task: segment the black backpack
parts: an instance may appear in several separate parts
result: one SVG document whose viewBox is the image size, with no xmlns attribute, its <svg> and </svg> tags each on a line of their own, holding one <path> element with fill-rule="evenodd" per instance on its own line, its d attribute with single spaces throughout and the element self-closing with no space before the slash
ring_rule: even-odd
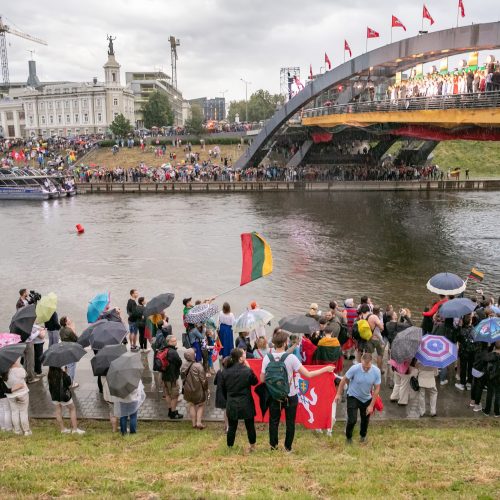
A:
<svg viewBox="0 0 500 500">
<path fill-rule="evenodd" d="M 340 330 L 338 336 L 338 340 L 341 346 L 346 343 L 349 338 L 348 332 L 347 325 L 341 322 L 340 323 Z"/>
<path fill-rule="evenodd" d="M 488 377 L 488 381 L 495 385 L 500 384 L 500 356 L 496 355 L 494 358 L 489 360 L 486 367 L 486 373 Z"/>
</svg>

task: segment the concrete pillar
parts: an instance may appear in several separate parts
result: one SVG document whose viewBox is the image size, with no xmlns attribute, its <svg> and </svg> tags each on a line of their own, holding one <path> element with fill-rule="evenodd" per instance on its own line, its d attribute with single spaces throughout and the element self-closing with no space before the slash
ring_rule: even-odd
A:
<svg viewBox="0 0 500 500">
<path fill-rule="evenodd" d="M 21 138 L 21 130 L 20 125 L 19 112 L 15 110 L 13 112 L 14 121 L 15 137 L 17 138 Z"/>
<path fill-rule="evenodd" d="M 8 137 L 8 132 L 9 134 L 6 117 L 6 112 L 4 111 L 0 111 L 0 123 L 2 127 L 4 137 Z"/>
</svg>

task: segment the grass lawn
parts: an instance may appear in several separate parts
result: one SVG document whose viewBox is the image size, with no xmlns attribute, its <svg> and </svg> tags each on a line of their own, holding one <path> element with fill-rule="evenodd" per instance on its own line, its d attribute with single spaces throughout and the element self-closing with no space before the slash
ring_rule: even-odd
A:
<svg viewBox="0 0 500 500">
<path fill-rule="evenodd" d="M 373 422 L 369 430 L 369 443 L 363 446 L 355 439 L 353 446 L 345 447 L 341 423 L 332 438 L 304 430 L 298 430 L 293 453 L 268 451 L 267 428 L 259 425 L 257 451 L 249 455 L 241 422 L 235 448 L 228 451 L 220 424 L 210 424 L 205 431 L 193 431 L 188 423 L 173 424 L 167 423 L 139 422 L 138 434 L 125 437 L 111 434 L 108 422 L 84 421 L 80 425 L 88 431 L 84 436 L 60 435 L 53 421 L 37 421 L 32 425 L 33 434 L 30 438 L 1 433 L 0 498 L 49 497 L 70 496 L 104 498 L 233 498 L 238 496 L 257 499 L 277 497 L 296 498 L 461 498 L 500 498 L 500 420 L 480 419 L 386 422 Z"/>
</svg>

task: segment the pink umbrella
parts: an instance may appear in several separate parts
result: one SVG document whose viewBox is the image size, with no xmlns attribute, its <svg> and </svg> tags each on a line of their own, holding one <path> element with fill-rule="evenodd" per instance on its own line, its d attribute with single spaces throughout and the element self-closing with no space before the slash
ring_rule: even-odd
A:
<svg viewBox="0 0 500 500">
<path fill-rule="evenodd" d="M 21 342 L 21 336 L 16 334 L 10 333 L 0 333 L 0 348 L 9 345 L 16 344 Z"/>
</svg>

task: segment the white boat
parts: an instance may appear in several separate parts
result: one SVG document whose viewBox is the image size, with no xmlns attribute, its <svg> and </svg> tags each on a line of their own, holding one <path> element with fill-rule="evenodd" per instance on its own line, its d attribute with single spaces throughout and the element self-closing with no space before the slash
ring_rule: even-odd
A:
<svg viewBox="0 0 500 500">
<path fill-rule="evenodd" d="M 45 200 L 53 198 L 58 198 L 60 195 L 59 191 L 49 177 L 41 175 L 36 175 L 36 172 L 25 169 L 18 169 L 14 172 L 5 168 L 0 168 L 0 199 L 31 200 Z"/>
</svg>

